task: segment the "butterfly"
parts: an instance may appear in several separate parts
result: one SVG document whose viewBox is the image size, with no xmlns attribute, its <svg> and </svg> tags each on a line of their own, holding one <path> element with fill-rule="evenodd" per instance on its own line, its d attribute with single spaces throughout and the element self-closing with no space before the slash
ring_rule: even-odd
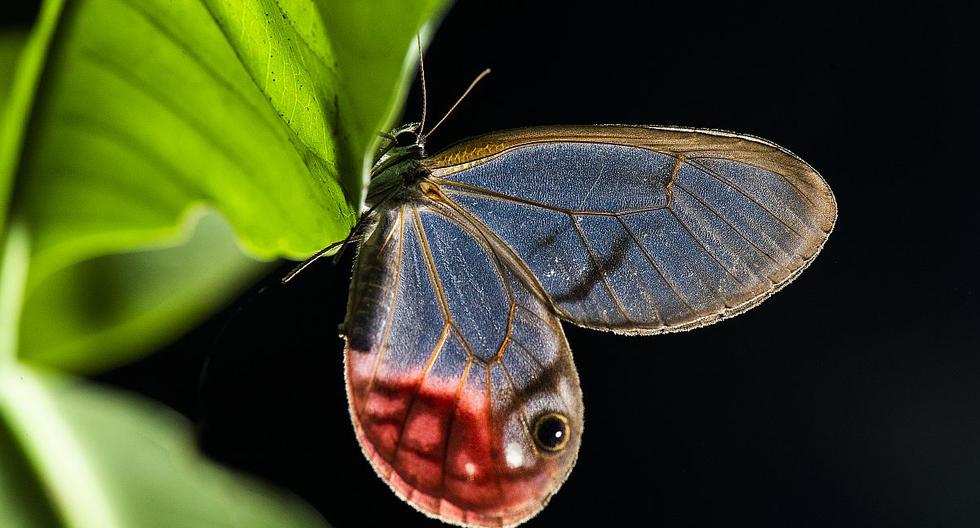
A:
<svg viewBox="0 0 980 528">
<path fill-rule="evenodd" d="M 760 138 L 721 131 L 673 127 L 605 125 L 526 128 L 492 133 L 464 141 L 428 157 L 421 124 L 412 124 L 389 133 L 371 173 L 365 212 L 348 241 L 359 240 L 344 325 L 346 386 L 355 434 L 369 463 L 397 495 L 423 513 L 449 523 L 466 526 L 514 526 L 536 515 L 565 481 L 575 464 L 583 431 L 583 403 L 577 372 L 560 322 L 625 334 L 656 334 L 697 328 L 738 314 L 758 304 L 796 278 L 815 258 L 832 230 L 837 214 L 834 194 L 816 170 L 789 151 Z"/>
</svg>

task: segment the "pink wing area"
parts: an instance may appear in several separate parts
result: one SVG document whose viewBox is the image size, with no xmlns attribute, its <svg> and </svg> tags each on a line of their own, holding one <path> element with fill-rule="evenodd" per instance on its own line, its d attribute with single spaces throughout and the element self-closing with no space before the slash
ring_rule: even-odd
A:
<svg viewBox="0 0 980 528">
<path fill-rule="evenodd" d="M 491 249 L 497 242 L 492 234 L 434 202 L 400 205 L 379 214 L 379 223 L 361 249 L 354 273 L 345 326 L 347 384 L 351 415 L 361 447 L 377 472 L 399 496 L 421 511 L 446 522 L 469 526 L 514 526 L 539 512 L 564 481 L 574 465 L 582 429 L 582 404 L 578 378 L 559 321 L 537 292 Z M 536 420 L 553 412 L 568 419 L 569 441 L 557 453 L 541 449 L 534 439 Z"/>
</svg>

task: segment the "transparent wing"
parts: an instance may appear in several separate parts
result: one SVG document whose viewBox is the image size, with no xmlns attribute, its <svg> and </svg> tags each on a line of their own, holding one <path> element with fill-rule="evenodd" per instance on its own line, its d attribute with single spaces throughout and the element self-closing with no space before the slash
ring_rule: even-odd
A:
<svg viewBox="0 0 980 528">
<path fill-rule="evenodd" d="M 425 161 L 442 200 L 494 231 L 516 262 L 524 262 L 563 318 L 583 326 L 629 333 L 658 333 L 700 326 L 738 313 L 754 306 L 793 279 L 818 253 L 836 220 L 836 205 L 831 191 L 819 174 L 799 158 L 775 145 L 756 138 L 714 131 L 608 126 L 525 129 L 493 134 L 464 142 Z"/>
<path fill-rule="evenodd" d="M 582 405 L 578 379 L 560 323 L 547 304 L 496 257 L 480 227 L 435 204 L 405 204 L 381 213 L 378 225 L 360 251 L 354 274 L 345 325 L 347 382 L 351 414 L 360 444 L 379 475 L 405 500 L 427 514 L 457 524 L 495 526 L 515 524 L 537 513 L 563 482 L 574 464 L 582 425 Z M 560 453 L 543 454 L 532 439 L 534 421 L 550 412 L 569 417 L 571 440 Z"/>
</svg>

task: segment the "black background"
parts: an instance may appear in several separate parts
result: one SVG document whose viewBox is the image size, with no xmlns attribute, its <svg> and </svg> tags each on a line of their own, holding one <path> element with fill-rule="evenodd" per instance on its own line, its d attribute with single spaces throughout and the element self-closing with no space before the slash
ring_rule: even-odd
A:
<svg viewBox="0 0 980 528">
<path fill-rule="evenodd" d="M 579 369 L 586 407 L 586 427 L 578 464 L 562 490 L 529 526 L 555 526 L 594 520 L 616 526 L 979 526 L 980 517 L 980 369 L 976 275 L 977 207 L 973 90 L 965 85 L 978 60 L 968 47 L 973 17 L 930 2 L 877 8 L 853 5 L 719 6 L 655 2 L 499 2 L 461 1 L 445 18 L 426 55 L 431 114 L 441 113 L 484 66 L 495 70 L 428 143 L 433 152 L 460 138 L 498 129 L 541 124 L 612 123 L 671 124 L 727 129 L 762 136 L 792 150 L 822 172 L 836 193 L 840 213 L 836 229 L 815 264 L 790 287 L 741 317 L 689 333 L 631 338 L 565 327 Z M 199 426 L 201 445 L 212 457 L 285 486 L 316 506 L 334 526 L 438 526 L 397 499 L 375 475 L 356 444 L 346 409 L 338 324 L 344 318 L 350 258 L 337 267 L 323 262 L 283 288 L 277 285 L 288 264 L 179 342 L 147 359 L 101 376 L 101 380 L 157 398 L 189 416 Z M 412 89 L 404 120 L 419 118 L 418 90 Z"/>
</svg>

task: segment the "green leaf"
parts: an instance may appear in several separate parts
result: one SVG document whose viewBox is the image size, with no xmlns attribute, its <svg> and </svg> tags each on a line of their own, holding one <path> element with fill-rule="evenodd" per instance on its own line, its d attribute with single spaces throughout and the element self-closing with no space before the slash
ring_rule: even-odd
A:
<svg viewBox="0 0 980 528">
<path fill-rule="evenodd" d="M 258 259 L 302 258 L 348 234 L 363 201 L 367 162 L 377 143 L 377 131 L 388 129 L 414 69 L 414 39 L 428 19 L 440 15 L 446 0 L 351 2 L 347 0 L 256 0 L 242 3 L 217 0 L 81 0 L 71 3 L 61 18 L 19 167 L 13 214 L 26 220 L 33 244 L 22 333 L 24 358 L 62 368 L 89 371 L 110 366 L 151 350 L 213 309 L 255 275 L 257 267 L 246 263 L 232 243 L 206 237 L 192 248 L 160 250 L 190 238 L 193 212 L 205 207 L 225 217 L 245 253 Z M 162 303 L 167 286 L 177 294 Z"/>
<path fill-rule="evenodd" d="M 180 241 L 176 247 L 96 257 L 57 271 L 37 287 L 28 298 L 24 310 L 21 348 L 32 361 L 77 371 L 92 371 L 124 362 L 145 348 L 133 344 L 163 342 L 208 314 L 210 309 L 241 290 L 268 267 L 243 255 L 236 246 L 230 226 L 214 212 L 201 215 L 193 214 L 188 223 L 198 222 L 193 235 L 188 241 Z"/>
<path fill-rule="evenodd" d="M 325 526 L 324 520 L 297 499 L 216 466 L 199 455 L 186 425 L 180 417 L 160 406 L 71 379 L 44 374 L 20 366 L 0 373 L 0 490 L 0 526 L 142 527 L 306 527 Z"/>
<path fill-rule="evenodd" d="M 0 238 L 4 239 L 0 285 L 0 526 L 203 527 L 324 526 L 322 519 L 297 500 L 216 467 L 198 455 L 183 420 L 158 406 L 19 364 L 13 355 L 66 368 L 89 371 L 120 362 L 174 334 L 226 297 L 261 267 L 239 253 L 235 240 L 261 258 L 305 255 L 346 234 L 363 200 L 365 162 L 375 144 L 374 131 L 386 128 L 405 93 L 406 53 L 424 20 L 437 13 L 443 2 L 378 2 L 366 7 L 296 0 L 254 2 L 236 10 L 222 2 L 89 0 L 74 2 L 59 20 L 60 2 L 50 1 L 22 55 L 4 112 L 0 157 Z M 58 34 L 36 102 L 34 90 L 54 28 Z M 4 209 L 15 168 L 18 179 L 12 215 Z"/>
<path fill-rule="evenodd" d="M 22 224 L 16 223 L 5 233 L 0 233 L 3 243 L 0 247 L 0 376 L 11 365 L 15 363 L 18 340 L 18 329 L 29 259 L 29 245 L 26 230 Z"/>
<path fill-rule="evenodd" d="M 13 76 L 18 59 L 27 39 L 28 32 L 24 30 L 14 29 L 0 30 L 0 101 L 3 102 L 2 106 L 5 110 L 13 79 Z M 0 116 L 2 116 L 4 110 L 0 109 Z"/>
<path fill-rule="evenodd" d="M 5 232 L 8 218 L 8 204 L 28 119 L 51 40 L 56 28 L 62 7 L 61 0 L 49 0 L 42 8 L 36 26 L 29 36 L 16 33 L 7 33 L 0 45 L 3 61 L 0 65 L 0 92 L 3 96 L 0 100 L 0 241 Z"/>
<path fill-rule="evenodd" d="M 21 223 L 13 222 L 9 231 L 0 264 L 0 463 L 0 526 L 33 527 L 61 526 L 82 528 L 167 527 L 325 527 L 323 520 L 301 501 L 223 469 L 199 456 L 186 424 L 174 413 L 161 406 L 65 377 L 18 365 L 13 357 L 17 342 L 17 321 L 29 257 L 27 230 Z"/>
</svg>

